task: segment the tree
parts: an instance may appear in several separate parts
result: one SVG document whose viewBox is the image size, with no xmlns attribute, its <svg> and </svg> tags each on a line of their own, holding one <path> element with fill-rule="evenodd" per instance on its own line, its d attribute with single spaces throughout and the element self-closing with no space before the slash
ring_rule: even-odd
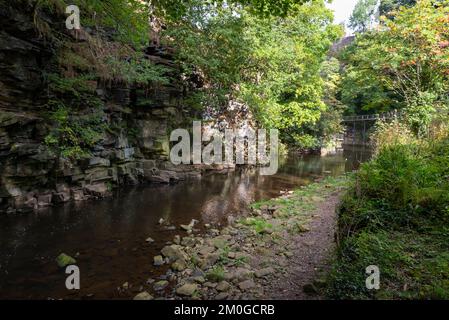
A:
<svg viewBox="0 0 449 320">
<path fill-rule="evenodd" d="M 403 7 L 399 9 L 393 20 L 385 19 L 382 30 L 369 32 L 358 37 L 356 42 L 346 53 L 347 63 L 342 96 L 348 95 L 346 102 L 350 103 L 352 97 L 362 97 L 362 108 L 371 110 L 371 112 L 382 111 L 385 106 L 396 109 L 403 109 L 409 114 L 408 119 L 415 132 L 420 133 L 429 123 L 436 110 L 444 111 L 447 105 L 449 82 L 449 15 L 449 5 L 447 1 L 438 5 L 429 0 L 421 0 L 414 6 L 409 8 Z"/>
<path fill-rule="evenodd" d="M 237 99 L 246 103 L 254 112 L 260 125 L 267 128 L 276 128 L 280 130 L 282 141 L 300 147 L 314 147 L 320 143 L 320 131 L 317 124 L 326 108 L 322 100 L 323 94 L 323 81 L 320 76 L 321 65 L 325 59 L 329 48 L 342 34 L 341 26 L 332 25 L 333 17 L 332 12 L 325 7 L 324 0 L 311 2 L 297 7 L 285 16 L 262 16 L 251 9 L 237 5 L 211 6 L 196 5 L 186 11 L 185 17 L 182 22 L 170 23 L 167 27 L 165 40 L 175 47 L 178 59 L 187 77 L 193 74 L 200 75 L 204 83 L 197 91 L 195 99 L 201 109 L 226 107 L 228 99 Z"/>
<path fill-rule="evenodd" d="M 379 14 L 382 16 L 390 16 L 390 13 L 398 9 L 402 6 L 410 7 L 416 4 L 416 0 L 382 0 L 380 1 Z"/>
<path fill-rule="evenodd" d="M 359 0 L 356 5 L 350 18 L 349 23 L 350 27 L 357 32 L 365 32 L 377 21 L 376 15 L 378 12 L 378 0 Z"/>
</svg>

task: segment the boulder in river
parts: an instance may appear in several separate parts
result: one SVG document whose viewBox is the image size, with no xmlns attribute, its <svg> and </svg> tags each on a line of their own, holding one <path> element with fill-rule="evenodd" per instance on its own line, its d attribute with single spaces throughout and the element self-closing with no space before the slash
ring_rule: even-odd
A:
<svg viewBox="0 0 449 320">
<path fill-rule="evenodd" d="M 61 253 L 56 259 L 56 261 L 59 267 L 62 268 L 66 267 L 66 266 L 75 264 L 76 262 L 76 260 L 70 256 L 64 253 Z"/>
<path fill-rule="evenodd" d="M 188 259 L 187 255 L 183 252 L 182 247 L 183 246 L 175 245 L 171 245 L 169 246 L 165 246 L 161 251 L 162 254 L 171 261 L 175 261 L 180 260 L 185 261 Z"/>
</svg>

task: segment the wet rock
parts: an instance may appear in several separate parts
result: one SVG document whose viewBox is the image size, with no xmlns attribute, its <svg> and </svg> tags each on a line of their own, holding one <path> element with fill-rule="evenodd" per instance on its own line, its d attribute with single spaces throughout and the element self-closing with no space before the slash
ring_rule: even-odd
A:
<svg viewBox="0 0 449 320">
<path fill-rule="evenodd" d="M 130 286 L 128 282 L 126 282 L 122 284 L 121 288 L 125 290 L 127 290 L 131 287 Z"/>
<path fill-rule="evenodd" d="M 171 245 L 169 246 L 165 246 L 161 251 L 162 254 L 172 262 L 179 260 L 185 261 L 189 259 L 188 258 L 186 254 L 182 251 L 182 247 L 178 245 Z"/>
<path fill-rule="evenodd" d="M 179 235 L 176 235 L 174 238 L 173 242 L 178 245 L 181 243 L 181 239 Z"/>
<path fill-rule="evenodd" d="M 180 227 L 182 230 L 187 231 L 191 231 L 192 227 L 188 225 L 185 225 L 181 224 Z"/>
<path fill-rule="evenodd" d="M 104 183 L 100 183 L 96 184 L 90 184 L 85 186 L 84 189 L 86 193 L 93 196 L 97 198 L 103 198 L 107 197 L 111 195 L 111 193 L 108 188 L 108 186 Z"/>
<path fill-rule="evenodd" d="M 145 291 L 143 292 L 142 292 L 136 295 L 133 300 L 152 300 L 155 298 L 149 294 L 149 293 Z"/>
<path fill-rule="evenodd" d="M 179 295 L 188 296 L 192 296 L 198 288 L 198 285 L 193 283 L 187 283 L 176 289 L 176 293 Z"/>
<path fill-rule="evenodd" d="M 153 287 L 155 291 L 161 291 L 165 289 L 168 285 L 169 284 L 168 281 L 164 280 L 159 280 L 161 281 L 156 282 Z"/>
<path fill-rule="evenodd" d="M 253 280 L 247 280 L 245 281 L 244 281 L 238 284 L 238 287 L 241 289 L 239 290 L 245 291 L 251 289 L 255 286 L 255 284 Z"/>
<path fill-rule="evenodd" d="M 182 246 L 189 247 L 194 246 L 196 242 L 195 238 L 191 237 L 183 237 L 181 243 Z"/>
<path fill-rule="evenodd" d="M 181 229 L 189 232 L 190 230 L 191 232 L 196 223 L 198 223 L 198 220 L 192 219 L 190 223 L 187 225 L 180 225 Z"/>
<path fill-rule="evenodd" d="M 255 274 L 255 275 L 257 278 L 261 278 L 271 274 L 274 273 L 274 269 L 272 267 L 268 267 L 268 268 L 261 269 L 256 271 Z"/>
<path fill-rule="evenodd" d="M 52 199 L 53 202 L 57 204 L 63 203 L 67 202 L 71 200 L 71 196 L 70 191 L 66 191 L 64 192 L 54 193 Z"/>
<path fill-rule="evenodd" d="M 175 261 L 171 266 L 171 268 L 175 271 L 182 271 L 186 269 L 186 264 L 184 260 L 178 259 L 180 260 Z"/>
<path fill-rule="evenodd" d="M 216 290 L 217 290 L 221 292 L 226 291 L 228 291 L 230 287 L 230 284 L 226 281 L 222 281 L 217 285 Z"/>
<path fill-rule="evenodd" d="M 45 194 L 39 195 L 37 199 L 39 208 L 40 207 L 47 207 L 51 205 L 52 203 L 52 195 L 50 192 L 49 194 Z"/>
<path fill-rule="evenodd" d="M 85 195 L 83 190 L 81 189 L 72 189 L 71 191 L 71 195 L 74 201 L 84 201 L 87 197 Z"/>
<path fill-rule="evenodd" d="M 64 253 L 61 253 L 56 259 L 56 261 L 59 267 L 62 268 L 67 267 L 65 266 L 76 264 L 76 260 L 73 258 Z"/>
<path fill-rule="evenodd" d="M 154 241 L 155 240 L 150 237 L 148 237 L 145 241 L 148 243 L 153 243 Z"/>
<path fill-rule="evenodd" d="M 154 257 L 154 263 L 152 263 L 156 266 L 160 266 L 164 264 L 165 262 L 162 256 L 160 255 Z"/>
</svg>

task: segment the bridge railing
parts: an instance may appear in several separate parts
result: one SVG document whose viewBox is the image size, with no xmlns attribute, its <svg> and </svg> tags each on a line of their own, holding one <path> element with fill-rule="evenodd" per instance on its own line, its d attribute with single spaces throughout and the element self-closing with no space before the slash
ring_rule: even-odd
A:
<svg viewBox="0 0 449 320">
<path fill-rule="evenodd" d="M 366 121 L 388 120 L 398 118 L 402 115 L 402 112 L 395 110 L 394 111 L 386 112 L 387 113 L 377 114 L 363 115 L 353 116 L 343 117 L 342 123 L 343 122 Z"/>
<path fill-rule="evenodd" d="M 388 120 L 399 119 L 402 117 L 402 113 L 395 110 L 393 111 L 381 114 L 361 115 L 344 117 L 342 121 L 345 125 L 346 129 L 344 135 L 342 145 L 359 145 L 370 146 L 371 142 L 369 138 L 368 133 L 370 129 L 374 125 L 376 121 L 381 120 Z"/>
</svg>

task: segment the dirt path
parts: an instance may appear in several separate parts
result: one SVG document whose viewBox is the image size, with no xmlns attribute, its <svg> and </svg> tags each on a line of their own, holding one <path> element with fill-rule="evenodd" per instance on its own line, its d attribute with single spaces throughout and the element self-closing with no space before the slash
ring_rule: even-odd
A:
<svg viewBox="0 0 449 320">
<path fill-rule="evenodd" d="M 336 224 L 336 209 L 339 203 L 340 195 L 345 191 L 346 177 L 326 179 L 294 191 L 288 191 L 278 198 L 259 203 L 253 207 L 250 215 L 232 223 L 221 230 L 210 229 L 204 234 L 187 236 L 173 240 L 178 244 L 168 245 L 161 250 L 161 256 L 154 257 L 171 263 L 171 268 L 164 276 L 154 280 L 154 294 L 158 297 L 181 299 L 200 299 L 223 300 L 283 299 L 287 300 L 320 299 L 315 290 L 321 274 L 328 270 L 330 256 L 334 248 L 334 235 Z M 141 292 L 142 296 L 149 296 L 148 292 Z"/>
<path fill-rule="evenodd" d="M 292 249 L 294 256 L 290 261 L 285 274 L 273 281 L 265 288 L 266 299 L 299 300 L 320 299 L 320 297 L 312 292 L 311 285 L 320 274 L 328 270 L 329 266 L 328 262 L 335 246 L 334 236 L 336 225 L 336 209 L 339 203 L 340 193 L 337 192 L 326 198 L 325 202 L 319 204 L 312 214 L 313 219 L 309 225 L 310 231 L 299 235 L 294 236 L 291 240 L 293 244 Z M 306 290 L 303 289 L 306 285 Z"/>
</svg>

